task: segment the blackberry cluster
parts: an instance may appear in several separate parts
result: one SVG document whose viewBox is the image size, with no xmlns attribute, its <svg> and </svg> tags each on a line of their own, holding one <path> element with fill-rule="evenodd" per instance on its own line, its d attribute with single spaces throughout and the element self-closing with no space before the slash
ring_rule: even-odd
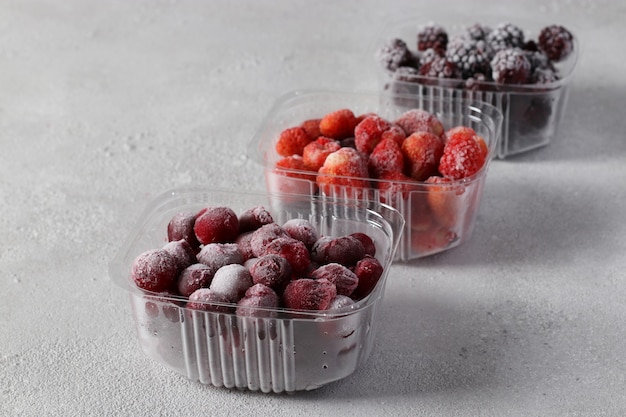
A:
<svg viewBox="0 0 626 417">
<path fill-rule="evenodd" d="M 515 25 L 510 23 L 501 23 L 486 35 L 485 41 L 490 45 L 494 52 L 498 52 L 500 50 L 510 48 L 522 48 L 524 45 L 524 31 Z"/>
<path fill-rule="evenodd" d="M 445 56 L 449 61 L 455 63 L 461 72 L 461 77 L 465 79 L 472 77 L 476 74 L 489 74 L 489 65 L 492 53 L 489 47 L 484 41 L 480 40 L 467 39 L 460 37 L 448 45 Z"/>
<path fill-rule="evenodd" d="M 423 27 L 417 34 L 417 47 L 418 51 L 424 51 L 431 48 L 437 51 L 445 51 L 448 43 L 448 35 L 443 26 L 432 23 Z"/>
<path fill-rule="evenodd" d="M 413 58 L 412 54 L 407 45 L 403 40 L 396 38 L 390 40 L 378 50 L 377 57 L 384 69 L 395 71 L 400 67 L 411 65 Z"/>
<path fill-rule="evenodd" d="M 491 62 L 492 72 L 492 77 L 497 83 L 506 84 L 528 84 L 531 74 L 531 65 L 526 55 L 521 49 L 515 48 L 507 48 L 499 51 L 495 54 Z"/>
<path fill-rule="evenodd" d="M 573 36 L 565 27 L 558 25 L 553 25 L 543 28 L 538 37 L 540 48 L 545 51 L 548 57 L 553 61 L 558 62 L 570 55 L 574 47 L 573 40 Z"/>
</svg>

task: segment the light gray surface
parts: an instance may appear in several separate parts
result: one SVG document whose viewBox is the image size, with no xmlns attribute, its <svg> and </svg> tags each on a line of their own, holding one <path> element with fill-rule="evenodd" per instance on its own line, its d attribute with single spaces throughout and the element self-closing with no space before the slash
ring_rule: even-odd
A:
<svg viewBox="0 0 626 417">
<path fill-rule="evenodd" d="M 546 149 L 492 164 L 474 236 L 463 247 L 418 262 L 393 266 L 382 315 L 384 324 L 367 365 L 346 379 L 311 392 L 287 396 L 231 391 L 191 383 L 146 358 L 138 349 L 127 296 L 107 279 L 107 265 L 149 199 L 172 187 L 195 184 L 263 189 L 261 170 L 243 156 L 249 140 L 277 95 L 295 88 L 376 89 L 371 43 L 385 13 L 404 9 L 417 2 L 334 1 L 170 1 L 0 0 L 0 337 L 0 416 L 71 416 L 342 415 L 615 416 L 626 415 L 626 366 L 624 355 L 626 304 L 626 147 L 624 109 L 626 64 L 621 53 L 626 35 L 624 2 L 579 0 L 514 2 L 497 6 L 495 12 L 508 17 L 560 22 L 575 27 L 584 44 L 559 139 Z M 433 12 L 464 8 L 476 21 L 492 1 L 438 1 L 429 6 Z"/>
</svg>

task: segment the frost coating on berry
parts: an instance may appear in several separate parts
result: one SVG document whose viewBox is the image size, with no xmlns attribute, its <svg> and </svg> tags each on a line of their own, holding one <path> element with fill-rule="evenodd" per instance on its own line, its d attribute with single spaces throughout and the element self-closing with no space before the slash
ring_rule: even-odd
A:
<svg viewBox="0 0 626 417">
<path fill-rule="evenodd" d="M 263 284 L 275 290 L 281 291 L 290 280 L 292 276 L 292 269 L 290 263 L 284 257 L 274 254 L 269 254 L 256 259 L 253 265 L 251 265 L 249 269 L 254 284 Z"/>
<path fill-rule="evenodd" d="M 311 263 L 309 251 L 303 242 L 289 237 L 285 238 L 281 237 L 273 240 L 266 246 L 261 256 L 272 254 L 278 255 L 286 259 L 291 266 L 295 274 L 300 274 L 307 271 Z"/>
<path fill-rule="evenodd" d="M 236 243 L 210 243 L 212 244 L 205 245 L 198 254 L 197 257 L 198 262 L 208 265 L 216 270 L 225 265 L 232 264 L 243 264 L 245 259 L 238 246 Z"/>
<path fill-rule="evenodd" d="M 330 263 L 323 265 L 311 272 L 310 277 L 316 279 L 326 279 L 334 284 L 338 295 L 350 296 L 357 287 L 358 283 L 358 278 L 349 268 L 337 263 Z"/>
<path fill-rule="evenodd" d="M 243 233 L 249 231 L 255 230 L 262 226 L 274 222 L 273 218 L 271 214 L 265 207 L 261 206 L 257 206 L 248 209 L 241 213 L 238 218 L 239 224 L 239 233 Z"/>
<path fill-rule="evenodd" d="M 391 124 L 385 119 L 376 115 L 372 115 L 364 118 L 355 128 L 354 132 L 356 149 L 361 152 L 368 154 L 370 154 L 374 148 L 380 141 L 383 133 L 391 128 Z"/>
<path fill-rule="evenodd" d="M 416 132 L 424 131 L 432 133 L 437 136 L 441 136 L 444 132 L 444 128 L 442 123 L 438 118 L 428 111 L 418 108 L 408 110 L 400 115 L 394 122 L 394 123 L 402 128 L 406 134 L 408 136 Z"/>
<path fill-rule="evenodd" d="M 271 223 L 261 227 L 253 232 L 250 238 L 250 246 L 253 254 L 257 257 L 263 256 L 265 253 L 265 249 L 270 242 L 278 238 L 290 237 L 288 233 L 279 225 L 276 223 Z"/>
<path fill-rule="evenodd" d="M 524 45 L 524 33 L 522 29 L 511 23 L 500 23 L 486 35 L 485 40 L 495 52 L 497 52 L 503 49 L 512 48 L 522 48 Z"/>
<path fill-rule="evenodd" d="M 179 212 L 174 215 L 168 224 L 167 229 L 168 237 L 168 241 L 176 241 L 183 239 L 187 241 L 194 250 L 198 249 L 200 245 L 194 233 L 194 225 L 197 213 L 193 212 Z"/>
<path fill-rule="evenodd" d="M 176 241 L 171 241 L 164 245 L 163 249 L 171 254 L 175 259 L 179 267 L 179 270 L 182 270 L 192 264 L 196 262 L 196 256 L 194 251 L 187 241 L 183 239 Z"/>
<path fill-rule="evenodd" d="M 432 22 L 427 24 L 418 31 L 417 38 L 417 47 L 418 51 L 424 51 L 430 48 L 443 51 L 446 49 L 448 41 L 448 36 L 447 32 L 443 26 Z"/>
<path fill-rule="evenodd" d="M 491 49 L 485 41 L 468 39 L 457 38 L 449 44 L 445 55 L 448 60 L 454 63 L 461 72 L 462 78 L 468 78 L 478 73 L 484 74 L 489 71 L 490 60 L 493 54 Z"/>
<path fill-rule="evenodd" d="M 236 313 L 238 316 L 251 317 L 273 317 L 278 314 L 274 311 L 267 311 L 277 308 L 279 305 L 279 297 L 273 289 L 263 284 L 255 284 L 247 290 L 244 296 L 237 303 Z"/>
<path fill-rule="evenodd" d="M 531 73 L 531 65 L 525 53 L 520 48 L 509 48 L 498 51 L 494 56 L 491 62 L 492 72 L 492 77 L 496 82 L 504 84 L 526 84 L 529 82 Z"/>
<path fill-rule="evenodd" d="M 371 293 L 377 284 L 383 272 L 383 266 L 375 257 L 368 255 L 357 263 L 354 269 L 354 272 L 358 279 L 358 284 L 352 295 L 353 298 L 358 300 L 364 298 Z"/>
<path fill-rule="evenodd" d="M 233 242 L 239 234 L 239 226 L 238 217 L 233 210 L 227 207 L 207 207 L 196 218 L 194 226 L 194 231 L 199 241 L 203 244 Z"/>
<path fill-rule="evenodd" d="M 318 239 L 318 234 L 317 230 L 310 221 L 303 219 L 296 218 L 286 221 L 283 225 L 283 229 L 288 233 L 290 237 L 302 241 L 309 250 Z"/>
<path fill-rule="evenodd" d="M 203 311 L 207 311 L 223 313 L 228 313 L 229 309 L 228 306 L 224 305 L 230 302 L 225 296 L 208 288 L 200 288 L 192 293 L 186 306 L 191 309 Z M 221 303 L 222 305 L 215 303 Z"/>
<path fill-rule="evenodd" d="M 336 297 L 337 291 L 334 284 L 325 279 L 321 279 L 317 280 L 308 278 L 302 278 L 290 282 L 285 289 L 282 298 L 286 308 L 298 310 L 327 310 L 331 304 L 332 300 Z"/>
<path fill-rule="evenodd" d="M 542 29 L 538 38 L 539 47 L 544 51 L 551 60 L 558 62 L 567 58 L 572 52 L 574 48 L 573 35 L 564 27 L 560 25 L 551 25 Z"/>
<path fill-rule="evenodd" d="M 203 288 L 208 288 L 215 273 L 216 269 L 201 263 L 196 263 L 189 266 L 182 271 L 178 277 L 178 281 L 177 285 L 179 293 L 184 296 L 189 296 L 198 289 Z"/>
<path fill-rule="evenodd" d="M 236 302 L 245 295 L 245 291 L 253 285 L 252 278 L 247 268 L 239 264 L 229 264 L 218 269 L 215 274 L 209 288 L 213 291 L 222 295 L 231 302 Z"/>
<path fill-rule="evenodd" d="M 380 65 L 386 70 L 395 71 L 400 67 L 409 66 L 413 58 L 411 53 L 407 45 L 403 40 L 396 38 L 387 41 L 376 53 L 376 58 Z"/>
<path fill-rule="evenodd" d="M 168 290 L 175 281 L 179 271 L 179 266 L 175 258 L 167 251 L 163 249 L 147 250 L 134 259 L 131 269 L 131 277 L 137 286 L 142 289 L 155 292 L 162 292 Z"/>
</svg>

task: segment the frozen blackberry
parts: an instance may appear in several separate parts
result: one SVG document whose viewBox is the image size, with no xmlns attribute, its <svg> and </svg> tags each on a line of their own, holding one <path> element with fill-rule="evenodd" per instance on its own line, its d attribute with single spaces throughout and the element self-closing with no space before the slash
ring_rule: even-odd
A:
<svg viewBox="0 0 626 417">
<path fill-rule="evenodd" d="M 464 36 L 470 39 L 475 40 L 486 40 L 487 36 L 491 31 L 490 27 L 477 23 L 476 23 L 466 28 Z"/>
<path fill-rule="evenodd" d="M 516 48 L 508 48 L 499 51 L 495 54 L 491 62 L 493 80 L 502 84 L 525 84 L 529 83 L 531 74 L 531 64 L 523 50 Z"/>
<path fill-rule="evenodd" d="M 430 48 L 444 52 L 447 47 L 448 39 L 448 35 L 444 27 L 435 23 L 429 23 L 421 28 L 418 32 L 417 37 L 417 47 L 418 51 L 424 51 Z"/>
<path fill-rule="evenodd" d="M 573 40 L 573 36 L 565 27 L 558 25 L 551 25 L 541 29 L 538 39 L 539 46 L 547 55 L 550 59 L 556 62 L 562 61 L 570 55 L 574 47 Z"/>
<path fill-rule="evenodd" d="M 454 79 L 461 78 L 462 75 L 460 70 L 454 62 L 450 61 L 444 57 L 438 57 L 431 61 L 426 63 L 420 67 L 418 71 L 419 75 L 428 77 L 439 78 L 443 78 Z"/>
<path fill-rule="evenodd" d="M 484 74 L 488 72 L 490 63 L 491 55 L 488 45 L 483 41 L 478 41 L 462 38 L 457 38 L 449 44 L 445 56 L 448 61 L 455 63 L 457 67 L 461 72 L 462 78 L 467 79 L 478 73 Z"/>
<path fill-rule="evenodd" d="M 377 51 L 376 57 L 382 67 L 387 70 L 394 71 L 403 66 L 409 66 L 412 64 L 413 60 L 412 54 L 403 40 L 395 38 L 390 40 Z"/>
<path fill-rule="evenodd" d="M 420 67 L 421 66 L 438 58 L 445 56 L 445 51 L 439 50 L 437 50 L 433 48 L 429 48 L 425 50 L 419 55 L 419 59 L 418 63 Z"/>
<path fill-rule="evenodd" d="M 522 29 L 515 25 L 510 23 L 502 23 L 498 25 L 491 31 L 487 34 L 485 40 L 495 52 L 508 48 L 522 48 L 524 45 L 524 34 Z"/>
</svg>

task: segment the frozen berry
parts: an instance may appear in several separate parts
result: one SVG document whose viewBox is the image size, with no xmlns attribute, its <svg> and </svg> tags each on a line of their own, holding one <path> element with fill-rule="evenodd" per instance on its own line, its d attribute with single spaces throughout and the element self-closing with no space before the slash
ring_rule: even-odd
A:
<svg viewBox="0 0 626 417">
<path fill-rule="evenodd" d="M 403 128 L 396 124 L 392 124 L 389 129 L 382 133 L 381 137 L 381 141 L 387 139 L 391 139 L 395 141 L 399 145 L 401 145 L 407 135 Z"/>
<path fill-rule="evenodd" d="M 490 66 L 490 62 L 492 55 L 489 47 L 484 41 L 480 41 L 458 38 L 449 44 L 445 55 L 448 60 L 455 63 L 460 72 L 462 77 L 466 79 L 478 74 L 484 74 L 489 72 Z"/>
<path fill-rule="evenodd" d="M 228 313 L 230 309 L 226 304 L 230 303 L 230 300 L 223 295 L 208 288 L 200 288 L 192 293 L 189 297 L 187 305 L 188 308 L 196 310 L 223 313 Z"/>
<path fill-rule="evenodd" d="M 257 257 L 263 256 L 267 246 L 270 242 L 278 238 L 285 238 L 290 237 L 289 235 L 281 226 L 276 223 L 271 223 L 261 227 L 253 232 L 250 238 L 250 242 L 252 253 Z"/>
<path fill-rule="evenodd" d="M 250 259 L 255 257 L 255 256 L 252 250 L 251 243 L 251 238 L 254 231 L 250 231 L 239 234 L 235 241 L 239 249 L 239 251 L 243 256 L 244 262 Z"/>
<path fill-rule="evenodd" d="M 370 154 L 374 148 L 380 141 L 383 133 L 391 128 L 391 124 L 385 119 L 376 115 L 371 115 L 362 120 L 354 129 L 355 145 L 357 150 L 366 154 Z"/>
<path fill-rule="evenodd" d="M 247 290 L 244 296 L 237 303 L 236 313 L 238 316 L 251 317 L 273 317 L 277 314 L 275 310 L 279 305 L 280 298 L 273 289 L 263 284 L 255 284 Z"/>
<path fill-rule="evenodd" d="M 444 151 L 439 164 L 439 172 L 446 177 L 457 180 L 471 176 L 480 170 L 486 161 L 486 157 L 484 141 L 479 137 L 466 134 L 464 133 L 453 136 L 449 136 L 444 148 Z"/>
<path fill-rule="evenodd" d="M 289 283 L 285 289 L 282 296 L 285 307 L 290 309 L 299 310 L 327 310 L 331 304 L 332 300 L 336 297 L 337 293 L 336 286 L 332 283 L 325 279 L 321 279 L 317 280 L 308 278 L 300 278 Z"/>
<path fill-rule="evenodd" d="M 240 214 L 238 218 L 239 226 L 239 233 L 243 233 L 249 231 L 253 231 L 266 224 L 272 223 L 274 221 L 272 215 L 265 207 L 261 206 L 257 206 L 248 209 L 244 211 Z"/>
<path fill-rule="evenodd" d="M 465 30 L 464 36 L 470 39 L 475 40 L 486 40 L 487 36 L 491 31 L 491 28 L 485 25 L 478 23 L 468 26 Z"/>
<path fill-rule="evenodd" d="M 429 63 L 438 58 L 441 58 L 445 56 L 445 50 L 438 50 L 431 48 L 425 49 L 427 50 L 422 51 L 419 57 L 418 64 L 419 62 L 418 68 L 428 63 Z M 416 72 L 417 74 L 417 69 Z"/>
<path fill-rule="evenodd" d="M 212 267 L 216 270 L 225 265 L 232 264 L 243 264 L 244 260 L 244 257 L 236 243 L 211 243 L 204 246 L 198 254 L 197 257 L 198 262 L 199 262 Z"/>
<path fill-rule="evenodd" d="M 387 138 L 380 141 L 375 147 L 368 160 L 368 170 L 371 177 L 376 178 L 382 178 L 387 174 L 393 172 L 402 172 L 405 164 L 404 157 L 402 153 L 401 146 L 398 141 L 392 138 Z"/>
<path fill-rule="evenodd" d="M 389 172 L 382 175 L 376 185 L 379 191 L 381 202 L 395 207 L 399 207 L 403 200 L 407 200 L 409 197 L 411 192 L 418 190 L 418 183 L 414 180 L 401 172 Z"/>
<path fill-rule="evenodd" d="M 455 62 L 450 61 L 445 57 L 437 57 L 432 60 L 423 64 L 419 67 L 418 74 L 421 76 L 432 78 L 449 79 L 458 79 L 462 78 L 462 73 Z"/>
<path fill-rule="evenodd" d="M 512 48 L 521 48 L 525 45 L 524 33 L 522 29 L 511 23 L 501 23 L 495 27 L 486 35 L 485 40 L 496 54 L 500 50 Z"/>
<path fill-rule="evenodd" d="M 335 139 L 344 139 L 353 136 L 354 129 L 357 123 L 357 120 L 353 112 L 349 109 L 340 109 L 324 115 L 321 120 L 319 125 L 321 134 L 324 136 Z"/>
<path fill-rule="evenodd" d="M 177 284 L 178 292 L 182 295 L 188 297 L 196 290 L 202 288 L 208 288 L 217 269 L 201 263 L 196 263 L 187 267 L 179 274 Z"/>
<path fill-rule="evenodd" d="M 302 122 L 301 126 L 306 132 L 310 140 L 312 141 L 318 138 L 321 134 L 320 127 L 319 127 L 321 119 L 315 118 L 317 119 L 309 119 Z"/>
<path fill-rule="evenodd" d="M 286 284 L 291 280 L 292 274 L 292 269 L 290 264 L 287 259 L 279 255 L 273 254 L 268 254 L 257 259 L 252 266 L 250 266 L 249 270 L 254 284 L 263 284 L 277 291 L 281 292 Z"/>
<path fill-rule="evenodd" d="M 354 268 L 354 272 L 358 279 L 358 284 L 351 296 L 355 299 L 362 299 L 371 293 L 382 275 L 384 269 L 381 263 L 373 256 L 368 255 L 358 262 Z"/>
<path fill-rule="evenodd" d="M 288 261 L 296 275 L 304 273 L 308 270 L 311 262 L 309 251 L 303 242 L 289 237 L 279 237 L 279 238 L 272 240 L 264 249 L 261 256 L 272 254 L 280 255 Z"/>
<path fill-rule="evenodd" d="M 303 149 L 311 140 L 306 131 L 302 127 L 298 126 L 298 127 L 287 128 L 280 133 L 276 145 L 276 152 L 281 156 L 302 155 Z"/>
<path fill-rule="evenodd" d="M 572 34 L 564 27 L 560 25 L 551 25 L 542 29 L 539 34 L 538 39 L 539 46 L 547 55 L 552 61 L 557 62 L 564 60 L 571 54 L 574 48 L 574 39 Z"/>
<path fill-rule="evenodd" d="M 131 270 L 131 277 L 137 286 L 142 289 L 155 292 L 163 292 L 171 288 L 175 281 L 179 272 L 179 265 L 175 258 L 167 251 L 163 249 L 155 249 L 143 252 L 134 260 Z"/>
<path fill-rule="evenodd" d="M 531 74 L 531 65 L 526 55 L 521 49 L 513 48 L 499 50 L 494 56 L 491 62 L 493 80 L 501 84 L 528 84 Z"/>
<path fill-rule="evenodd" d="M 327 194 L 331 194 L 333 187 L 336 186 L 348 187 L 351 189 L 357 189 L 353 192 L 359 193 L 358 189 L 367 188 L 370 186 L 367 164 L 367 158 L 355 149 L 345 147 L 328 155 L 323 165 L 320 169 L 317 178 L 317 182 L 321 189 Z"/>
<path fill-rule="evenodd" d="M 428 187 L 427 200 L 433 216 L 437 221 L 441 225 L 448 228 L 453 228 L 457 225 L 459 217 L 462 214 L 463 204 L 467 204 L 462 198 L 465 190 L 464 187 L 454 184 L 452 179 L 444 177 L 432 176 L 425 181 L 430 184 L 440 184 L 434 185 Z"/>
<path fill-rule="evenodd" d="M 311 259 L 319 264 L 334 263 L 338 263 L 348 267 L 355 265 L 361 259 L 365 256 L 365 248 L 360 240 L 353 236 L 348 235 L 329 239 L 320 238 L 313 246 L 311 253 Z"/>
<path fill-rule="evenodd" d="M 303 158 L 301 155 L 293 155 L 280 159 L 276 164 L 277 170 L 276 172 L 287 177 L 296 178 L 313 181 L 315 180 L 315 175 L 305 166 Z"/>
<path fill-rule="evenodd" d="M 195 252 L 186 240 L 182 239 L 177 241 L 171 241 L 164 245 L 163 249 L 170 253 L 175 259 L 179 267 L 179 271 L 196 262 L 196 257 Z"/>
<path fill-rule="evenodd" d="M 194 231 L 199 241 L 203 244 L 233 242 L 239 233 L 239 227 L 238 218 L 234 211 L 227 207 L 207 207 L 196 219 L 194 226 Z"/>
<path fill-rule="evenodd" d="M 430 132 L 415 132 L 405 139 L 402 146 L 402 152 L 404 156 L 406 164 L 406 174 L 415 180 L 422 181 L 435 173 L 442 155 L 444 147 L 442 140 Z"/>
<path fill-rule="evenodd" d="M 168 240 L 171 241 L 176 241 L 182 239 L 186 240 L 194 250 L 198 249 L 200 245 L 194 233 L 194 225 L 197 213 L 184 211 L 177 213 L 172 217 L 168 224 L 167 228 Z"/>
<path fill-rule="evenodd" d="M 310 277 L 314 279 L 326 279 L 336 285 L 337 294 L 341 295 L 350 296 L 357 286 L 358 284 L 358 277 L 349 269 L 343 265 L 336 263 L 329 263 L 321 266 L 311 272 Z"/>
<path fill-rule="evenodd" d="M 310 171 L 318 171 L 323 165 L 328 155 L 340 149 L 341 145 L 339 141 L 322 136 L 319 137 L 305 146 L 302 155 L 303 161 L 306 169 Z"/>
<path fill-rule="evenodd" d="M 413 59 L 412 54 L 407 45 L 403 40 L 396 38 L 388 40 L 377 52 L 376 57 L 382 68 L 391 71 L 396 71 L 399 67 L 410 66 Z"/>
<path fill-rule="evenodd" d="M 360 232 L 350 233 L 351 236 L 355 238 L 361 242 L 365 250 L 365 255 L 375 256 L 376 252 L 376 247 L 374 242 L 372 238 L 368 235 L 364 233 Z"/>
<path fill-rule="evenodd" d="M 302 241 L 309 250 L 318 239 L 318 234 L 317 230 L 310 221 L 305 219 L 295 218 L 287 221 L 282 226 L 284 230 L 288 233 L 290 237 Z"/>
<path fill-rule="evenodd" d="M 245 293 L 245 291 L 253 285 L 252 279 L 250 273 L 247 268 L 239 264 L 230 264 L 222 267 L 216 271 L 209 288 L 213 291 L 222 295 L 231 302 L 237 302 Z"/>
<path fill-rule="evenodd" d="M 437 50 L 445 51 L 448 43 L 448 35 L 444 27 L 435 23 L 429 23 L 418 30 L 417 39 L 417 47 L 418 51 L 424 51 L 430 48 Z"/>
<path fill-rule="evenodd" d="M 417 132 L 429 132 L 437 136 L 442 136 L 444 133 L 444 127 L 441 121 L 433 114 L 423 109 L 416 108 L 408 110 L 400 115 L 394 122 L 404 130 L 407 136 Z"/>
<path fill-rule="evenodd" d="M 444 227 L 435 227 L 435 228 L 423 231 L 412 231 L 411 236 L 411 246 L 413 251 L 422 255 L 426 255 L 439 252 L 449 247 L 458 239 L 458 235 L 453 231 Z"/>
</svg>

